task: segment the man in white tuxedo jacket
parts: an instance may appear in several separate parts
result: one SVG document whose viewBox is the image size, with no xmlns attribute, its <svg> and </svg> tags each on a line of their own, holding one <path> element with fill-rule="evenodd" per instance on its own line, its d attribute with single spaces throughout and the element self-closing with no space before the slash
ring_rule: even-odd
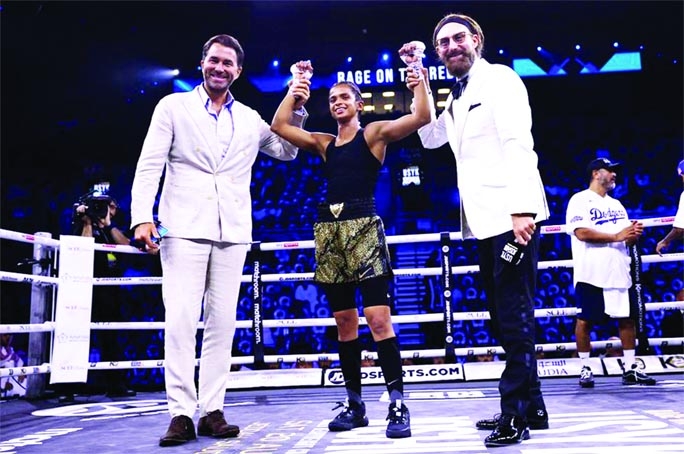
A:
<svg viewBox="0 0 684 454">
<path fill-rule="evenodd" d="M 485 37 L 478 23 L 469 16 L 450 14 L 438 23 L 433 34 L 433 41 L 439 58 L 458 82 L 448 99 L 443 113 L 437 119 L 432 102 L 432 122 L 418 130 L 424 148 L 433 149 L 449 143 L 456 160 L 461 206 L 461 225 L 464 238 L 476 238 L 478 242 L 480 272 L 488 303 L 494 334 L 506 352 L 506 367 L 500 380 L 501 414 L 494 418 L 478 422 L 478 428 L 494 430 L 485 440 L 486 446 L 498 446 L 520 442 L 529 437 L 528 428 L 543 429 L 548 427 L 548 420 L 537 374 L 534 344 L 534 306 L 539 238 L 538 223 L 547 219 L 549 214 L 531 134 L 531 113 L 526 88 L 517 74 L 509 67 L 489 63 L 481 57 Z"/>
<path fill-rule="evenodd" d="M 238 41 L 229 35 L 216 35 L 204 45 L 201 63 L 203 83 L 190 92 L 172 94 L 163 98 L 156 107 L 140 155 L 132 188 L 131 216 L 136 240 L 144 242 L 146 251 L 155 252 L 159 249 L 163 273 L 162 292 L 165 309 L 165 383 L 171 423 L 160 442 L 161 446 L 178 445 L 196 438 L 193 417 L 199 404 L 198 434 L 222 438 L 238 436 L 239 428 L 224 421 L 223 407 L 236 319 L 236 310 L 241 278 L 252 230 L 250 186 L 251 169 L 259 151 L 282 160 L 293 160 L 297 154 L 297 148 L 273 133 L 257 112 L 236 100 L 228 89 L 242 71 L 244 52 Z M 152 215 L 161 175 L 165 171 L 158 212 L 159 221 L 169 230 L 160 247 L 156 240 L 159 236 Z M 199 391 L 195 385 L 196 333 L 204 301 L 204 326 L 199 374 Z M 303 105 L 309 97 L 308 86 L 296 90 L 297 110 L 290 121 L 301 127 L 306 116 Z"/>
</svg>

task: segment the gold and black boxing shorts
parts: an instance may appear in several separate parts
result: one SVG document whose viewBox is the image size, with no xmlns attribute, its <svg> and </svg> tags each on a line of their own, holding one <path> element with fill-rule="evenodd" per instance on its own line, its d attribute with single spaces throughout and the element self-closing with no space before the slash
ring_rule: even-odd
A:
<svg viewBox="0 0 684 454">
<path fill-rule="evenodd" d="M 328 284 L 334 284 L 356 282 L 371 278 L 383 276 L 392 276 L 392 271 L 389 250 L 387 246 L 382 219 L 375 212 L 374 203 L 370 202 L 356 203 L 347 201 L 340 209 L 340 204 L 326 205 L 319 207 L 319 221 L 314 224 L 314 234 L 316 269 L 313 281 Z"/>
</svg>

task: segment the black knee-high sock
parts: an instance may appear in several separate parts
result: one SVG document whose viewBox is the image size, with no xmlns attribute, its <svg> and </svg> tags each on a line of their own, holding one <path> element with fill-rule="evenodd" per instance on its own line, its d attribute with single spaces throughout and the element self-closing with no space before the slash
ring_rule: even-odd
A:
<svg viewBox="0 0 684 454">
<path fill-rule="evenodd" d="M 349 401 L 357 404 L 361 404 L 361 345 L 358 338 L 345 342 L 339 341 L 339 351 L 340 363 L 344 378 Z"/>
<path fill-rule="evenodd" d="M 397 336 L 377 342 L 378 353 L 378 357 L 390 397 L 390 401 L 403 400 L 403 386 L 402 365 L 401 356 L 397 339 Z"/>
</svg>

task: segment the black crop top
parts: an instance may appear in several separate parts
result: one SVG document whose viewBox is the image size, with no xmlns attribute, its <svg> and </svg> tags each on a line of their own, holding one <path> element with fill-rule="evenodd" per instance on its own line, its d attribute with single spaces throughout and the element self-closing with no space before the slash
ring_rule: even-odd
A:
<svg viewBox="0 0 684 454">
<path fill-rule="evenodd" d="M 361 128 L 351 141 L 339 147 L 335 146 L 335 140 L 331 141 L 326 150 L 326 159 L 324 163 L 324 170 L 327 181 L 327 200 L 330 204 L 355 199 L 373 198 L 379 173 L 382 165 L 371 152 L 366 142 Z"/>
</svg>

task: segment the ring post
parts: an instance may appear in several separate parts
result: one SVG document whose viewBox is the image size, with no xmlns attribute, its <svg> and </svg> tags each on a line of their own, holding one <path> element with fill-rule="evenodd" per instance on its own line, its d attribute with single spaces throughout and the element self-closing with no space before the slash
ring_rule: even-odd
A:
<svg viewBox="0 0 684 454">
<path fill-rule="evenodd" d="M 29 324 L 41 324 L 48 320 L 52 320 L 51 305 L 51 297 L 55 294 L 52 285 L 34 281 L 31 286 L 31 308 Z M 47 356 L 48 350 L 48 339 L 49 333 L 36 332 L 29 334 L 27 361 L 28 365 L 40 365 L 48 362 Z M 34 262 L 31 273 L 35 275 L 50 276 L 52 269 L 52 253 L 55 248 L 34 242 L 33 255 Z M 46 386 L 46 374 L 32 374 L 27 377 L 28 381 L 26 393 L 26 398 L 38 398 L 44 394 Z M 52 238 L 52 234 L 47 232 L 38 232 L 33 236 Z"/>
<path fill-rule="evenodd" d="M 262 316 L 263 312 L 262 295 L 262 284 L 260 268 L 260 242 L 253 243 L 251 251 L 254 255 L 252 280 L 253 290 L 252 317 L 253 339 L 254 365 L 255 369 L 261 369 L 265 368 L 263 335 L 263 323 Z"/>
<path fill-rule="evenodd" d="M 632 278 L 633 289 L 637 307 L 636 334 L 638 343 L 637 348 L 638 355 L 651 355 L 653 352 L 650 346 L 645 321 L 645 302 L 643 298 L 642 279 L 642 261 L 638 243 L 629 246 L 630 257 L 631 256 L 630 270 Z"/>
<path fill-rule="evenodd" d="M 445 336 L 445 363 L 456 363 L 456 358 L 454 344 L 452 316 L 452 300 L 451 283 L 452 279 L 451 258 L 451 244 L 449 232 L 440 232 L 440 246 L 442 270 L 441 278 L 442 284 L 444 306 Z"/>
</svg>

